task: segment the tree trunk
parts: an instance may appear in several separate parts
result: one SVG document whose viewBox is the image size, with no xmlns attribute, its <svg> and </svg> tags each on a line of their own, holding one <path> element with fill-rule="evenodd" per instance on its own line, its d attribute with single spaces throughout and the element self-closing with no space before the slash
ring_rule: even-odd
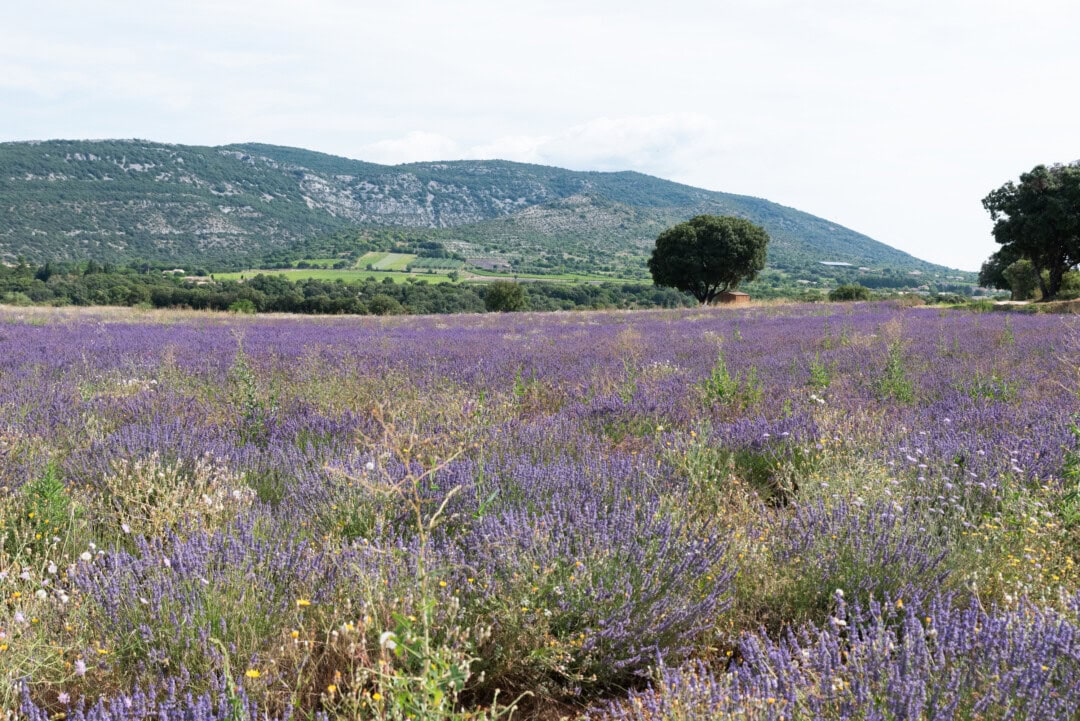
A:
<svg viewBox="0 0 1080 721">
<path fill-rule="evenodd" d="M 1058 263 L 1053 265 L 1049 270 L 1049 280 L 1044 291 L 1044 301 L 1054 299 L 1060 291 L 1063 280 L 1064 268 L 1062 264 Z"/>
<path fill-rule="evenodd" d="M 1045 301 L 1049 299 L 1050 295 L 1047 280 L 1043 277 L 1042 270 L 1043 270 L 1041 266 L 1033 262 L 1032 265 L 1039 283 L 1040 290 L 1042 294 L 1041 300 Z"/>
</svg>

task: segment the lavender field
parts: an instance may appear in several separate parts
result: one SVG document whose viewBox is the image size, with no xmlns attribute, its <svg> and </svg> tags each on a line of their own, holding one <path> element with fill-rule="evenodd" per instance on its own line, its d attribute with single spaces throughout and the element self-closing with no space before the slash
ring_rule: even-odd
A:
<svg viewBox="0 0 1080 721">
<path fill-rule="evenodd" d="M 0 309 L 0 705 L 10 717 L 184 721 L 283 719 L 464 719 L 585 717 L 594 721 L 725 719 L 1067 719 L 1080 717 L 1080 326 L 1067 316 L 944 311 L 879 304 L 832 304 L 721 310 L 330 319 Z"/>
</svg>

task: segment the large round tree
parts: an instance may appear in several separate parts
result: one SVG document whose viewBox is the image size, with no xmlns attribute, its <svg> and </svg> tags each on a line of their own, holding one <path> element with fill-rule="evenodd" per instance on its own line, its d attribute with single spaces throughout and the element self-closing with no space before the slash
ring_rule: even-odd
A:
<svg viewBox="0 0 1080 721">
<path fill-rule="evenodd" d="M 764 229 L 744 219 L 730 216 L 699 215 L 663 231 L 658 238 L 648 266 L 656 285 L 671 287 L 690 293 L 702 304 L 708 304 L 720 293 L 736 289 L 741 281 L 754 279 L 765 266 L 768 235 Z"/>
<path fill-rule="evenodd" d="M 1052 299 L 1060 292 L 1065 273 L 1080 264 L 1080 164 L 1037 166 L 1030 172 L 1021 174 L 1019 183 L 1008 182 L 985 197 L 982 203 L 995 223 L 992 234 L 1001 247 L 984 267 L 985 280 L 997 281 L 1003 278 L 1003 270 L 1019 259 L 1027 259 L 1033 267 L 1045 301 Z"/>
</svg>

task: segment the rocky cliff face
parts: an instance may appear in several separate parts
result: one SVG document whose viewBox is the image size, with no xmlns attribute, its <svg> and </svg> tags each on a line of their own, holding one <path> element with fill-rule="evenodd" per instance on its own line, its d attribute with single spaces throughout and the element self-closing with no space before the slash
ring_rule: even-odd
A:
<svg viewBox="0 0 1080 721">
<path fill-rule="evenodd" d="M 295 161 L 296 150 L 276 158 L 269 146 L 204 148 L 131 141 L 83 142 L 77 141 L 0 144 L 0 202 L 6 211 L 0 221 L 0 257 L 63 258 L 133 254 L 165 255 L 187 251 L 215 253 L 220 248 L 242 253 L 286 245 L 316 234 L 356 225 L 444 228 L 470 224 L 504 216 L 559 197 L 559 191 L 525 173 L 478 163 L 426 164 L 397 168 L 354 162 L 311 153 L 306 164 Z M 344 167 L 327 167 L 327 159 Z"/>
</svg>

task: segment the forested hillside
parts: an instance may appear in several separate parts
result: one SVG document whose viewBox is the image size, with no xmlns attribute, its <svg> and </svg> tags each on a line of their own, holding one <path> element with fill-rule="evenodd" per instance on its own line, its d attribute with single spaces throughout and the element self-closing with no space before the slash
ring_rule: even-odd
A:
<svg viewBox="0 0 1080 721">
<path fill-rule="evenodd" d="M 254 267 L 269 257 L 294 254 L 334 239 L 331 251 L 384 244 L 388 238 L 438 242 L 460 257 L 498 259 L 517 270 L 538 271 L 594 270 L 640 276 L 656 235 L 665 227 L 700 213 L 734 214 L 763 225 L 770 232 L 769 268 L 795 273 L 827 263 L 942 274 L 949 272 L 834 223 L 762 199 L 703 190 L 634 172 L 581 172 L 498 160 L 438 162 L 383 166 L 300 149 L 256 144 L 204 147 L 115 140 L 0 143 L 0 259 L 129 261 L 140 260 L 225 268 Z"/>
</svg>

